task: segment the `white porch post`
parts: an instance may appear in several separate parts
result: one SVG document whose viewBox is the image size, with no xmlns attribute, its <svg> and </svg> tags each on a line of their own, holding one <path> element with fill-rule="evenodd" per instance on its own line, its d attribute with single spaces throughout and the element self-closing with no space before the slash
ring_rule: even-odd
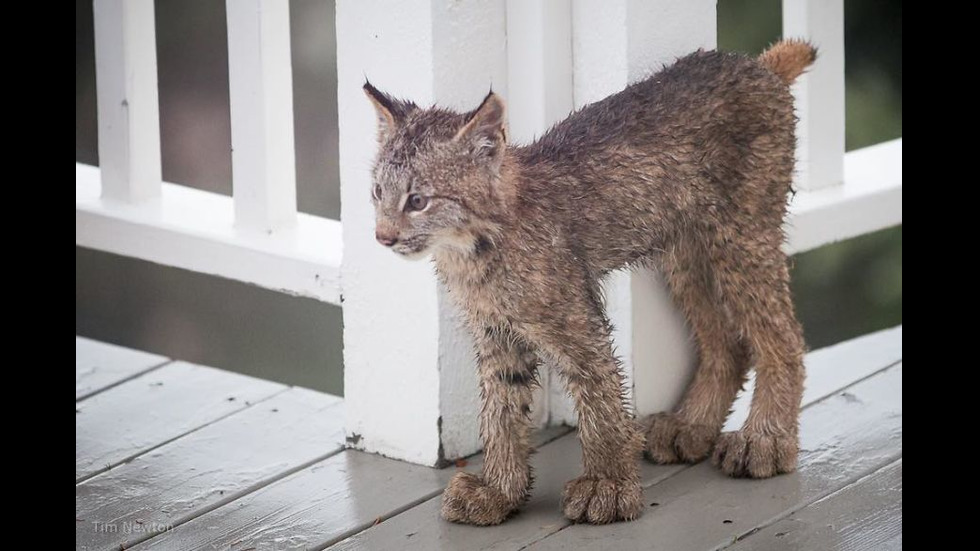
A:
<svg viewBox="0 0 980 551">
<path fill-rule="evenodd" d="M 366 77 L 381 89 L 424 105 L 435 103 L 462 110 L 475 108 L 490 88 L 506 95 L 506 28 L 505 1 L 459 2 L 448 0 L 415 0 L 400 2 L 341 0 L 337 2 L 338 84 L 341 194 L 344 253 L 342 272 L 343 289 L 346 423 L 349 446 L 427 465 L 473 453 L 480 448 L 478 424 L 479 398 L 471 342 L 459 326 L 429 262 L 408 262 L 374 242 L 374 211 L 369 201 L 371 186 L 370 166 L 377 149 L 375 113 L 361 90 Z"/>
<path fill-rule="evenodd" d="M 842 184 L 845 143 L 844 23 L 843 0 L 783 0 L 783 36 L 787 38 L 805 38 L 818 47 L 818 60 L 793 86 L 799 118 L 797 155 L 798 161 L 796 184 L 798 188 L 809 190 Z"/>
<path fill-rule="evenodd" d="M 103 198 L 136 203 L 159 196 L 161 187 L 160 135 L 154 12 L 153 0 L 94 0 L 94 11 L 98 115 L 99 155 Z"/>
<path fill-rule="evenodd" d="M 714 48 L 716 44 L 716 2 L 712 0 L 573 0 L 574 101 L 577 107 L 599 100 L 655 72 L 663 65 L 698 48 Z M 676 403 L 690 378 L 692 356 L 687 332 L 682 318 L 673 307 L 656 275 L 647 271 L 613 274 L 606 287 L 607 307 L 615 329 L 615 344 L 623 363 L 638 415 L 668 409 Z M 553 422 L 575 423 L 576 417 L 559 383 L 553 389 L 551 405 Z"/>
</svg>

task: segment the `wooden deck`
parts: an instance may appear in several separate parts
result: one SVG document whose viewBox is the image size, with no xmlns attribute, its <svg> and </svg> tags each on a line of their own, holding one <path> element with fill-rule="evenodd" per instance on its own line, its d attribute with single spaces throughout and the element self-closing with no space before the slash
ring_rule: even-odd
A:
<svg viewBox="0 0 980 551">
<path fill-rule="evenodd" d="M 674 466 L 642 465 L 647 511 L 636 522 L 603 526 L 571 525 L 560 516 L 557 504 L 562 483 L 578 474 L 580 451 L 574 432 L 557 427 L 539 433 L 539 451 L 534 457 L 537 480 L 533 497 L 520 514 L 499 527 L 479 528 L 451 524 L 438 519 L 440 492 L 456 468 L 437 470 L 343 449 L 342 400 L 323 394 L 76 338 L 76 549 L 121 549 L 270 551 L 292 549 L 380 550 L 421 549 L 657 549 L 670 550 L 853 549 L 884 550 L 902 547 L 902 331 L 901 326 L 809 354 L 799 472 L 762 481 L 730 480 L 708 464 Z M 747 401 L 742 397 L 729 423 L 735 426 L 746 414 Z M 463 469 L 478 470 L 481 458 L 473 457 Z"/>
</svg>

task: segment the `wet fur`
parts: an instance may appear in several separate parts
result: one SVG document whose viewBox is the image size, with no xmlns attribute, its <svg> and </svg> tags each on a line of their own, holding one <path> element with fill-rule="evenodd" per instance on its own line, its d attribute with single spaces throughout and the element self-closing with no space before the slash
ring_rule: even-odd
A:
<svg viewBox="0 0 980 551">
<path fill-rule="evenodd" d="M 477 110 L 464 114 L 393 99 L 368 84 L 364 88 L 378 111 L 380 152 L 374 170 L 378 239 L 397 240 L 392 249 L 408 257 L 432 253 L 437 273 L 464 314 L 476 342 L 482 400 L 481 428 L 486 457 L 482 475 L 458 473 L 444 492 L 442 514 L 448 520 L 481 525 L 500 524 L 526 501 L 531 487 L 529 410 L 540 361 L 556 367 L 576 403 L 584 466 L 583 475 L 567 484 L 562 498 L 563 513 L 573 521 L 605 523 L 636 518 L 642 510 L 638 463 L 641 452 L 659 463 L 697 462 L 713 454 L 714 463 L 731 476 L 767 477 L 796 468 L 804 345 L 791 300 L 782 226 L 794 165 L 795 119 L 788 85 L 814 60 L 815 50 L 804 42 L 781 42 L 757 59 L 729 53 L 698 51 L 614 95 L 580 109 L 529 146 L 507 145 L 503 100 L 491 92 Z M 621 376 L 599 285 L 609 271 L 650 265 L 662 271 L 676 305 L 684 312 L 698 345 L 700 368 L 677 410 L 636 422 L 624 402 Z M 757 383 L 749 418 L 739 431 L 721 434 L 722 425 L 751 364 L 757 369 Z M 407 197 L 415 192 L 431 199 L 422 212 L 406 210 Z"/>
</svg>

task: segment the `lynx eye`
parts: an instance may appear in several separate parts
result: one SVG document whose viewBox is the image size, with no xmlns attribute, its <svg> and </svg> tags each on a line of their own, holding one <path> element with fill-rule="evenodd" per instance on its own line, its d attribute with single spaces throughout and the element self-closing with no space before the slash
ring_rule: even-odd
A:
<svg viewBox="0 0 980 551">
<path fill-rule="evenodd" d="M 408 198 L 406 204 L 406 209 L 413 211 L 422 211 L 427 207 L 429 202 L 429 198 L 418 194 L 411 194 Z"/>
<path fill-rule="evenodd" d="M 381 196 L 382 190 L 380 185 L 375 185 L 372 192 L 372 196 L 376 201 L 380 201 L 381 200 Z"/>
</svg>

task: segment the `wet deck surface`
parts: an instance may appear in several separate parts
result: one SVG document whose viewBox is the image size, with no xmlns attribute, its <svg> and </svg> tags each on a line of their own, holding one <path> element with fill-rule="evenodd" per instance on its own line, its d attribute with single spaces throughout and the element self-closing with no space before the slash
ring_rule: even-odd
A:
<svg viewBox="0 0 980 551">
<path fill-rule="evenodd" d="M 438 518 L 440 492 L 457 468 L 437 470 L 343 449 L 342 401 L 327 395 L 76 338 L 76 549 L 234 550 L 357 549 L 652 549 L 675 550 L 849 549 L 885 550 L 902 548 L 902 328 L 895 328 L 811 353 L 807 358 L 808 376 L 801 425 L 800 471 L 760 482 L 726 478 L 709 464 L 661 466 L 644 462 L 642 473 L 647 510 L 637 522 L 597 527 L 567 523 L 556 506 L 563 482 L 578 475 L 580 448 L 574 433 L 558 427 L 541 432 L 534 462 L 537 479 L 533 497 L 521 513 L 503 525 L 483 529 L 447 523 Z M 746 416 L 748 401 L 741 397 L 728 424 L 735 427 Z M 464 468 L 478 471 L 481 458 L 473 457 Z"/>
</svg>

